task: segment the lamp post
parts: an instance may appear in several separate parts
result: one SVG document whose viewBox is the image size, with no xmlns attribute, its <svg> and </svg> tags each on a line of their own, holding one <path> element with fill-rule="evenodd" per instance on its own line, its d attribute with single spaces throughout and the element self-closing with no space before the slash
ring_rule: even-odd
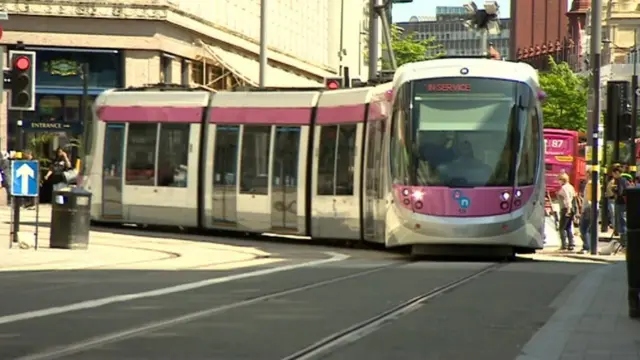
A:
<svg viewBox="0 0 640 360">
<path fill-rule="evenodd" d="M 474 1 L 464 5 L 464 7 L 467 12 L 469 19 L 464 22 L 465 27 L 472 31 L 479 31 L 481 36 L 480 43 L 481 55 L 485 56 L 489 56 L 489 47 L 488 34 L 500 34 L 499 8 L 499 4 L 495 1 L 485 1 L 483 9 L 479 9 Z"/>
<path fill-rule="evenodd" d="M 600 110 L 601 54 L 602 16 L 602 0 L 593 0 L 591 4 L 591 37 L 590 39 L 592 75 L 591 82 L 591 93 L 593 97 L 593 108 L 591 114 L 591 127 L 589 130 L 589 134 L 592 140 L 591 173 L 591 179 L 592 183 L 591 190 L 591 219 L 597 219 L 598 213 L 598 175 L 599 171 L 598 152 L 598 134 L 601 110 Z M 594 225 L 590 227 L 591 254 L 597 255 L 597 251 L 599 230 L 594 220 Z"/>
</svg>

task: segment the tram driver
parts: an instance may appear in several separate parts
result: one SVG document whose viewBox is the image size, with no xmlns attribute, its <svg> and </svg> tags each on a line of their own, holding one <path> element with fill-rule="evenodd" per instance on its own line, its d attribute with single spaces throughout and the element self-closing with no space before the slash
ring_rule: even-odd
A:
<svg viewBox="0 0 640 360">
<path fill-rule="evenodd" d="M 456 155 L 455 159 L 447 163 L 442 164 L 437 168 L 439 175 L 449 179 L 449 181 L 460 178 L 461 179 L 465 179 L 469 178 L 474 179 L 484 179 L 480 181 L 484 184 L 490 178 L 493 172 L 491 167 L 475 157 L 472 145 L 469 140 L 464 140 L 457 143 L 455 154 Z M 472 177 L 468 175 L 472 173 Z"/>
</svg>

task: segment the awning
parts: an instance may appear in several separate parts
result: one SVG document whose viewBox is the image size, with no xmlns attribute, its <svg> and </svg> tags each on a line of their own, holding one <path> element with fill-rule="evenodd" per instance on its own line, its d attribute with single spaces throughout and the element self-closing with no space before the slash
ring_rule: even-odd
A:
<svg viewBox="0 0 640 360">
<path fill-rule="evenodd" d="M 232 73 L 237 77 L 254 86 L 259 86 L 259 61 L 245 56 L 228 51 L 217 46 L 209 45 L 201 43 L 204 49 L 223 67 Z M 313 80 L 267 64 L 266 82 L 265 87 L 320 87 L 324 85 Z"/>
</svg>

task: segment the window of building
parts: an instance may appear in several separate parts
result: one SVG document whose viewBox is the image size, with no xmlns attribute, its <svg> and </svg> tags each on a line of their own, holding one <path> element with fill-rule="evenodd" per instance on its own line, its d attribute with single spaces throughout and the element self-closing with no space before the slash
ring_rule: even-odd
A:
<svg viewBox="0 0 640 360">
<path fill-rule="evenodd" d="M 189 142 L 190 128 L 190 124 L 160 124 L 160 131 L 157 176 L 157 186 L 166 187 L 187 187 L 188 165 L 188 159 L 191 146 Z"/>
<path fill-rule="evenodd" d="M 269 161 L 271 133 L 271 126 L 245 126 L 242 137 L 241 171 L 240 174 L 240 192 L 247 194 L 268 195 Z"/>
<path fill-rule="evenodd" d="M 125 181 L 126 185 L 151 186 L 155 186 L 156 158 L 156 150 L 158 130 L 158 124 L 142 124 L 130 123 L 128 129 L 126 158 L 126 172 Z"/>
<path fill-rule="evenodd" d="M 203 76 L 204 70 L 203 63 L 201 62 L 195 62 L 191 64 L 191 81 L 195 83 L 196 84 L 203 84 Z"/>
<path fill-rule="evenodd" d="M 191 71 L 190 66 L 191 68 L 191 64 L 190 60 L 182 59 L 181 66 L 181 84 L 186 86 L 190 85 L 190 81 Z"/>
<path fill-rule="evenodd" d="M 318 168 L 318 176 L 317 191 L 318 195 L 334 195 L 338 196 L 353 195 L 354 190 L 355 145 L 356 129 L 356 125 L 336 125 L 332 126 L 324 126 L 321 131 L 320 138 L 320 148 Z"/>
<path fill-rule="evenodd" d="M 172 83 L 172 63 L 173 59 L 167 55 L 163 55 L 162 57 L 161 55 L 161 75 L 160 79 L 162 83 L 166 83 L 167 84 Z"/>
</svg>

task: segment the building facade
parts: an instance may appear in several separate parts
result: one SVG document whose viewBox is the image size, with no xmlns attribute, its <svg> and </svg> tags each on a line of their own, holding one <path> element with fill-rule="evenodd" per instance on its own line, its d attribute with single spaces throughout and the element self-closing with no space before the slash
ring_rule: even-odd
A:
<svg viewBox="0 0 640 360">
<path fill-rule="evenodd" d="M 578 50 L 573 41 L 569 36 L 568 19 L 566 15 L 568 10 L 568 0 L 548 0 L 544 1 L 534 0 L 511 0 L 511 44 L 510 48 L 511 58 L 525 61 L 539 69 L 544 69 L 548 64 L 548 59 L 550 55 L 558 61 L 566 61 L 573 67 L 577 66 L 578 60 L 577 56 Z"/>
<path fill-rule="evenodd" d="M 482 50 L 480 44 L 480 33 L 476 31 L 471 31 L 464 26 L 464 22 L 467 16 L 464 7 L 436 7 L 436 17 L 422 17 L 414 16 L 410 18 L 409 22 L 397 23 L 397 25 L 409 32 L 416 32 L 418 39 L 424 39 L 433 38 L 435 42 L 442 45 L 447 55 L 457 56 L 458 55 L 482 55 Z M 503 58 L 508 59 L 511 23 L 511 19 L 500 19 L 500 24 L 501 30 L 500 34 L 493 34 L 489 35 L 489 41 L 493 44 L 494 48 L 500 52 Z"/>
<path fill-rule="evenodd" d="M 1 23 L 4 30 L 0 44 L 10 51 L 20 40 L 26 49 L 36 51 L 37 95 L 36 112 L 24 112 L 24 120 L 38 120 L 79 121 L 79 108 L 82 85 L 79 68 L 85 62 L 89 67 L 89 93 L 92 99 L 107 88 L 160 83 L 196 84 L 214 90 L 223 90 L 241 86 L 257 86 L 259 76 L 260 2 L 225 0 L 208 1 L 174 0 L 105 0 L 98 2 L 71 0 L 28 1 L 24 0 L 0 0 L 0 11 L 9 13 L 9 20 Z M 265 85 L 277 87 L 309 87 L 322 86 L 324 77 L 338 75 L 344 67 L 349 66 L 351 76 L 366 80 L 367 70 L 363 52 L 366 47 L 368 23 L 364 18 L 368 13 L 367 0 L 339 1 L 309 0 L 305 1 L 273 0 L 269 2 L 267 16 L 268 62 Z M 6 94 L 0 110 L 0 137 L 8 133 L 6 124 L 15 123 L 18 114 L 6 113 Z M 0 138 L 3 147 L 8 142 Z"/>
</svg>

